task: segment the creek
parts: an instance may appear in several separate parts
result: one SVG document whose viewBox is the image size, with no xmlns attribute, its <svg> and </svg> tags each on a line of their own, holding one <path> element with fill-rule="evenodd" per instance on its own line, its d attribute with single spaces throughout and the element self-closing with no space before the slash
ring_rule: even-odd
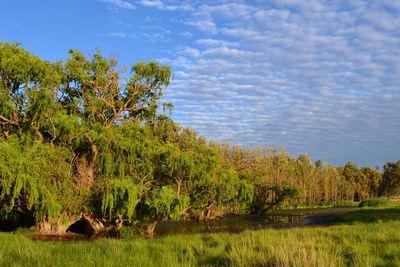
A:
<svg viewBox="0 0 400 267">
<path fill-rule="evenodd" d="M 157 224 L 155 231 L 155 237 L 170 235 L 204 234 L 211 233 L 232 233 L 230 234 L 240 233 L 246 230 L 257 230 L 270 228 L 275 229 L 279 229 L 296 227 L 319 226 L 330 225 L 330 219 L 336 215 L 342 214 L 356 210 L 358 208 L 350 207 L 342 207 L 338 208 L 319 208 L 275 211 L 271 211 L 264 215 L 226 215 L 217 219 L 206 221 L 163 221 Z M 106 236 L 102 235 L 92 237 L 88 237 L 71 233 L 67 233 L 64 235 L 56 235 L 42 234 L 41 233 L 29 235 L 32 240 L 55 241 L 69 241 L 92 240 Z M 112 238 L 116 236 L 107 235 Z"/>
<path fill-rule="evenodd" d="M 164 221 L 159 223 L 155 229 L 156 236 L 184 234 L 209 233 L 219 233 L 223 232 L 230 233 L 239 233 L 245 230 L 256 230 L 268 228 L 280 229 L 283 228 L 298 227 L 318 225 L 325 225 L 329 223 L 329 220 L 332 216 L 352 211 L 356 209 L 352 207 L 341 207 L 339 208 L 321 208 L 305 209 L 276 211 L 272 211 L 264 215 L 226 215 L 218 219 L 206 221 Z"/>
</svg>

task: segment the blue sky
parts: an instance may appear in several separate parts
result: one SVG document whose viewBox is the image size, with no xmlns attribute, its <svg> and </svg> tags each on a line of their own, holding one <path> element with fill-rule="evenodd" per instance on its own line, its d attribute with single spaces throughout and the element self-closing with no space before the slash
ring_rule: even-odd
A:
<svg viewBox="0 0 400 267">
<path fill-rule="evenodd" d="M 361 165 L 373 166 L 400 159 L 400 0 L 362 1 L 279 0 L 275 1 L 212 1 L 136 0 L 8 1 L 0 0 L 0 40 L 10 42 L 16 41 L 36 55 L 49 60 L 65 59 L 71 47 L 90 54 L 98 47 L 107 55 L 115 55 L 123 65 L 128 66 L 138 60 L 156 60 L 170 65 L 174 72 L 174 79 L 165 93 L 164 99 L 175 104 L 174 119 L 185 126 L 190 126 L 209 139 L 225 141 L 250 147 L 261 146 L 284 146 L 291 156 L 307 153 L 315 160 L 320 160 L 337 165 L 342 165 L 349 160 Z"/>
</svg>

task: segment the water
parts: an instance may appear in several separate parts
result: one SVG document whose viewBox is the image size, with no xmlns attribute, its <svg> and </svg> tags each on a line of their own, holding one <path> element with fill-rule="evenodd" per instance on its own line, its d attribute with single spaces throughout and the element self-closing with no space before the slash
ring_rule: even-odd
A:
<svg viewBox="0 0 400 267">
<path fill-rule="evenodd" d="M 277 211 L 271 212 L 265 215 L 256 216 L 252 215 L 243 216 L 237 215 L 227 215 L 219 219 L 207 221 L 196 221 L 160 222 L 156 227 L 155 232 L 157 236 L 168 235 L 186 234 L 207 233 L 219 233 L 223 232 L 230 233 L 239 233 L 245 230 L 255 230 L 269 228 L 285 228 L 312 225 L 323 225 L 327 223 L 327 219 L 336 214 L 340 214 L 354 210 L 354 208 L 326 208 L 324 209 L 305 209 L 299 210 Z"/>
<path fill-rule="evenodd" d="M 283 228 L 298 227 L 318 225 L 325 225 L 329 224 L 329 218 L 337 214 L 341 214 L 355 210 L 356 208 L 344 207 L 346 208 L 303 209 L 295 210 L 277 211 L 271 212 L 265 215 L 226 215 L 219 219 L 207 221 L 176 221 L 178 222 L 168 221 L 160 222 L 156 227 L 155 232 L 156 236 L 193 234 L 202 233 L 239 233 L 245 230 L 256 230 L 270 228 L 278 229 Z M 92 237 L 77 234 L 69 233 L 63 235 L 39 234 L 28 235 L 32 240 L 53 241 L 72 241 L 93 240 L 100 237 L 114 237 L 107 232 L 105 236 L 101 235 Z"/>
</svg>

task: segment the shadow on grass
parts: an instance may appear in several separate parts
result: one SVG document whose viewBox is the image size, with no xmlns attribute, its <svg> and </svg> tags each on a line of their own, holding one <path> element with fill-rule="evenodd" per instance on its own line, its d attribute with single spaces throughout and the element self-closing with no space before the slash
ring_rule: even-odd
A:
<svg viewBox="0 0 400 267">
<path fill-rule="evenodd" d="M 331 216 L 326 222 L 331 225 L 340 224 L 368 223 L 380 222 L 387 221 L 400 220 L 400 206 L 395 208 L 386 208 L 366 209 L 362 209 L 349 212 L 343 214 L 339 214 Z"/>
<path fill-rule="evenodd" d="M 231 266 L 231 261 L 228 257 L 221 255 L 217 255 L 215 256 L 207 257 L 204 259 L 199 261 L 199 263 L 202 267 L 204 265 L 207 266 Z"/>
</svg>

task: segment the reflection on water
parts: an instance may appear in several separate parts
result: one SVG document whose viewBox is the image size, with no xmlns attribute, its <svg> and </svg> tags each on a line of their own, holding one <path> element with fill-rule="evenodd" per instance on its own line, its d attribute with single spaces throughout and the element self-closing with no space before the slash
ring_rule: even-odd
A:
<svg viewBox="0 0 400 267">
<path fill-rule="evenodd" d="M 239 233 L 248 229 L 252 230 L 267 228 L 284 228 L 297 226 L 312 225 L 321 222 L 320 218 L 340 213 L 342 213 L 353 210 L 351 208 L 330 208 L 326 209 L 309 209 L 286 211 L 276 211 L 260 216 L 250 215 L 246 216 L 232 215 L 227 215 L 219 219 L 207 221 L 191 221 L 169 222 L 162 222 L 158 224 L 155 230 L 157 235 L 185 234 L 204 233 L 214 233 L 218 232 Z"/>
</svg>

